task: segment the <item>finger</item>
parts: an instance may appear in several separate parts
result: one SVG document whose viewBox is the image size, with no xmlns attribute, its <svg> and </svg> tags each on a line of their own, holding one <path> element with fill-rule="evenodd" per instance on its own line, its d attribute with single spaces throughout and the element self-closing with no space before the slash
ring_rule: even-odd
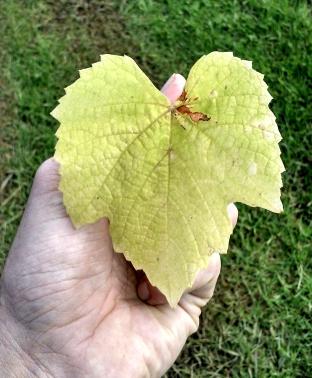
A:
<svg viewBox="0 0 312 378">
<path fill-rule="evenodd" d="M 219 253 L 213 253 L 209 258 L 208 267 L 200 271 L 197 275 L 193 286 L 185 291 L 184 296 L 189 293 L 204 300 L 205 303 L 210 299 L 213 293 L 220 271 L 221 267 L 221 263 Z M 146 303 L 150 305 L 162 305 L 168 303 L 166 297 L 160 292 L 158 288 L 152 285 L 151 284 L 145 274 L 141 273 L 138 277 L 139 281 L 137 285 L 137 294 L 140 299 Z"/>
<path fill-rule="evenodd" d="M 169 100 L 173 103 L 179 98 L 182 93 L 185 86 L 186 79 L 181 75 L 179 74 L 173 74 L 167 81 L 164 85 L 161 90 L 162 93 L 166 95 Z"/>
<path fill-rule="evenodd" d="M 191 293 L 195 295 L 199 294 L 205 297 L 210 297 L 210 289 L 214 287 L 220 272 L 221 265 L 220 261 L 220 257 L 218 253 L 213 253 L 209 258 L 208 267 L 200 271 L 197 275 L 194 283 L 191 288 L 186 289 L 185 293 Z M 159 289 L 151 284 L 148 279 L 146 275 L 141 271 L 137 276 L 138 283 L 137 286 L 137 293 L 139 298 L 143 301 L 151 305 L 160 305 L 168 303 L 166 297 L 161 293 Z"/>
<path fill-rule="evenodd" d="M 227 210 L 228 214 L 233 226 L 233 228 L 235 227 L 238 219 L 238 210 L 236 206 L 232 203 L 231 203 L 227 206 Z"/>
<path fill-rule="evenodd" d="M 187 289 L 184 293 L 190 293 L 194 295 L 197 295 L 201 297 L 209 299 L 211 296 L 211 288 L 213 292 L 213 290 L 216 282 L 220 273 L 221 267 L 221 261 L 219 253 L 215 252 L 210 256 L 208 261 L 207 268 L 200 270 L 197 274 L 194 282 L 191 288 Z"/>
<path fill-rule="evenodd" d="M 142 281 L 138 283 L 137 289 L 137 293 L 139 298 L 144 302 L 151 305 L 160 305 L 168 303 L 165 296 L 161 293 L 157 287 L 151 285 L 149 281 L 146 276 L 145 276 Z"/>
<path fill-rule="evenodd" d="M 144 273 L 143 273 L 138 276 L 137 293 L 138 297 L 144 302 L 151 305 L 160 305 L 168 303 L 165 296 L 160 292 L 158 288 L 152 285 L 151 284 L 148 279 Z"/>
<path fill-rule="evenodd" d="M 195 329 L 191 333 L 195 331 L 199 323 L 199 317 L 202 309 L 209 301 L 212 298 L 221 269 L 221 262 L 219 253 L 215 253 L 210 256 L 207 268 L 199 272 L 193 285 L 191 289 L 184 294 L 178 304 L 190 315 L 193 320 L 195 325 Z"/>
</svg>

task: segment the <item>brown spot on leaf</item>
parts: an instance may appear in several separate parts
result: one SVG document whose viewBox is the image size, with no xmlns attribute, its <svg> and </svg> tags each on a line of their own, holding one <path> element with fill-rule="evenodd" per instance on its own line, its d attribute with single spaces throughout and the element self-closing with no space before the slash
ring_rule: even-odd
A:
<svg viewBox="0 0 312 378">
<path fill-rule="evenodd" d="M 184 89 L 182 93 L 179 97 L 178 100 L 181 101 L 185 101 L 187 98 L 187 94 L 185 90 Z"/>
<path fill-rule="evenodd" d="M 182 106 L 177 107 L 177 111 L 183 114 L 189 114 L 191 112 L 189 108 L 185 105 L 180 105 Z"/>
<path fill-rule="evenodd" d="M 210 116 L 209 118 L 206 114 L 199 112 L 191 112 L 189 115 L 192 120 L 192 121 L 196 122 L 201 121 L 208 121 L 212 118 Z"/>
<path fill-rule="evenodd" d="M 184 114 L 190 117 L 190 119 L 194 122 L 204 121 L 208 121 L 212 118 L 201 112 L 195 112 L 191 111 L 190 106 L 190 102 L 196 101 L 199 97 L 196 97 L 192 99 L 188 99 L 187 97 L 187 93 L 184 89 L 178 100 L 182 102 L 184 104 L 179 106 L 176 109 L 176 111 L 182 114 Z"/>
<path fill-rule="evenodd" d="M 189 108 L 189 107 L 185 105 L 182 105 L 177 108 L 177 111 L 182 114 L 186 114 L 190 117 L 192 121 L 196 122 L 203 121 L 208 121 L 212 118 L 210 117 L 209 117 L 205 114 L 201 112 L 192 112 Z"/>
</svg>

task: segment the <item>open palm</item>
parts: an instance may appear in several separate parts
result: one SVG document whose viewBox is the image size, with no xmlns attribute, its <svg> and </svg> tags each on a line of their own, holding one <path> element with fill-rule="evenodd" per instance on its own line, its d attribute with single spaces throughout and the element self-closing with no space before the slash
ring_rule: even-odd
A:
<svg viewBox="0 0 312 378">
<path fill-rule="evenodd" d="M 16 326 L 28 335 L 23 338 L 23 349 L 29 350 L 32 358 L 46 376 L 67 377 L 159 377 L 168 369 L 177 357 L 189 335 L 197 329 L 201 307 L 207 302 L 212 295 L 220 269 L 219 254 L 212 255 L 208 268 L 199 274 L 192 289 L 185 293 L 175 309 L 170 308 L 161 293 L 151 286 L 142 272 L 136 272 L 123 256 L 114 252 L 109 234 L 108 220 L 103 219 L 94 224 L 85 226 L 78 230 L 74 229 L 63 206 L 62 195 L 58 190 L 58 164 L 50 158 L 38 170 L 23 218 L 6 263 L 2 281 L 1 302 L 14 319 Z M 176 74 L 162 90 L 172 101 L 179 96 L 184 86 L 184 79 Z M 232 206 L 232 217 L 235 224 L 236 213 Z"/>
</svg>

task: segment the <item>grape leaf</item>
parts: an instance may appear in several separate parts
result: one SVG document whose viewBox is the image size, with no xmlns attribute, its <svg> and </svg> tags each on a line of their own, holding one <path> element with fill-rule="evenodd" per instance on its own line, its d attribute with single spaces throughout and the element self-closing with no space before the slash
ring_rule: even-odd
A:
<svg viewBox="0 0 312 378">
<path fill-rule="evenodd" d="M 229 202 L 240 202 L 253 206 L 260 206 L 274 212 L 282 212 L 280 197 L 282 164 L 278 143 L 281 139 L 273 114 L 268 106 L 271 99 L 262 75 L 251 68 L 251 63 L 235 57 L 230 53 L 213 52 L 199 59 L 190 71 L 183 94 L 173 105 L 150 81 L 131 58 L 103 54 L 101 61 L 80 72 L 80 78 L 69 87 L 52 114 L 61 124 L 57 132 L 56 159 L 60 164 L 60 189 L 63 193 L 65 207 L 76 227 L 93 222 L 104 216 L 110 218 L 110 230 L 115 251 L 124 253 L 136 269 L 143 269 L 152 284 L 158 287 L 166 296 L 170 305 L 175 306 L 186 288 L 191 286 L 198 270 L 207 266 L 209 255 L 214 251 L 226 253 L 232 228 L 226 209 Z"/>
</svg>

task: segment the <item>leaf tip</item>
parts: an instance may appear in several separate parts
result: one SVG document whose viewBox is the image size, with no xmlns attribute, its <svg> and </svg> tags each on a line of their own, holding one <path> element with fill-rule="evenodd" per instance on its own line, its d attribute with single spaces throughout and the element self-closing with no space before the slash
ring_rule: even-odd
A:
<svg viewBox="0 0 312 378">
<path fill-rule="evenodd" d="M 278 200 L 277 200 L 272 204 L 272 208 L 271 210 L 276 213 L 278 213 L 278 214 L 283 212 L 284 210 L 283 205 L 279 197 Z"/>
<path fill-rule="evenodd" d="M 79 72 L 80 78 L 85 79 L 89 78 L 91 76 L 92 70 L 90 68 L 87 68 L 79 70 Z"/>
<path fill-rule="evenodd" d="M 252 61 L 244 60 L 242 60 L 242 61 L 246 68 L 251 69 L 252 69 Z"/>
<path fill-rule="evenodd" d="M 59 117 L 60 115 L 59 111 L 58 106 L 54 108 L 50 113 L 50 115 L 54 118 L 59 121 Z"/>
</svg>

